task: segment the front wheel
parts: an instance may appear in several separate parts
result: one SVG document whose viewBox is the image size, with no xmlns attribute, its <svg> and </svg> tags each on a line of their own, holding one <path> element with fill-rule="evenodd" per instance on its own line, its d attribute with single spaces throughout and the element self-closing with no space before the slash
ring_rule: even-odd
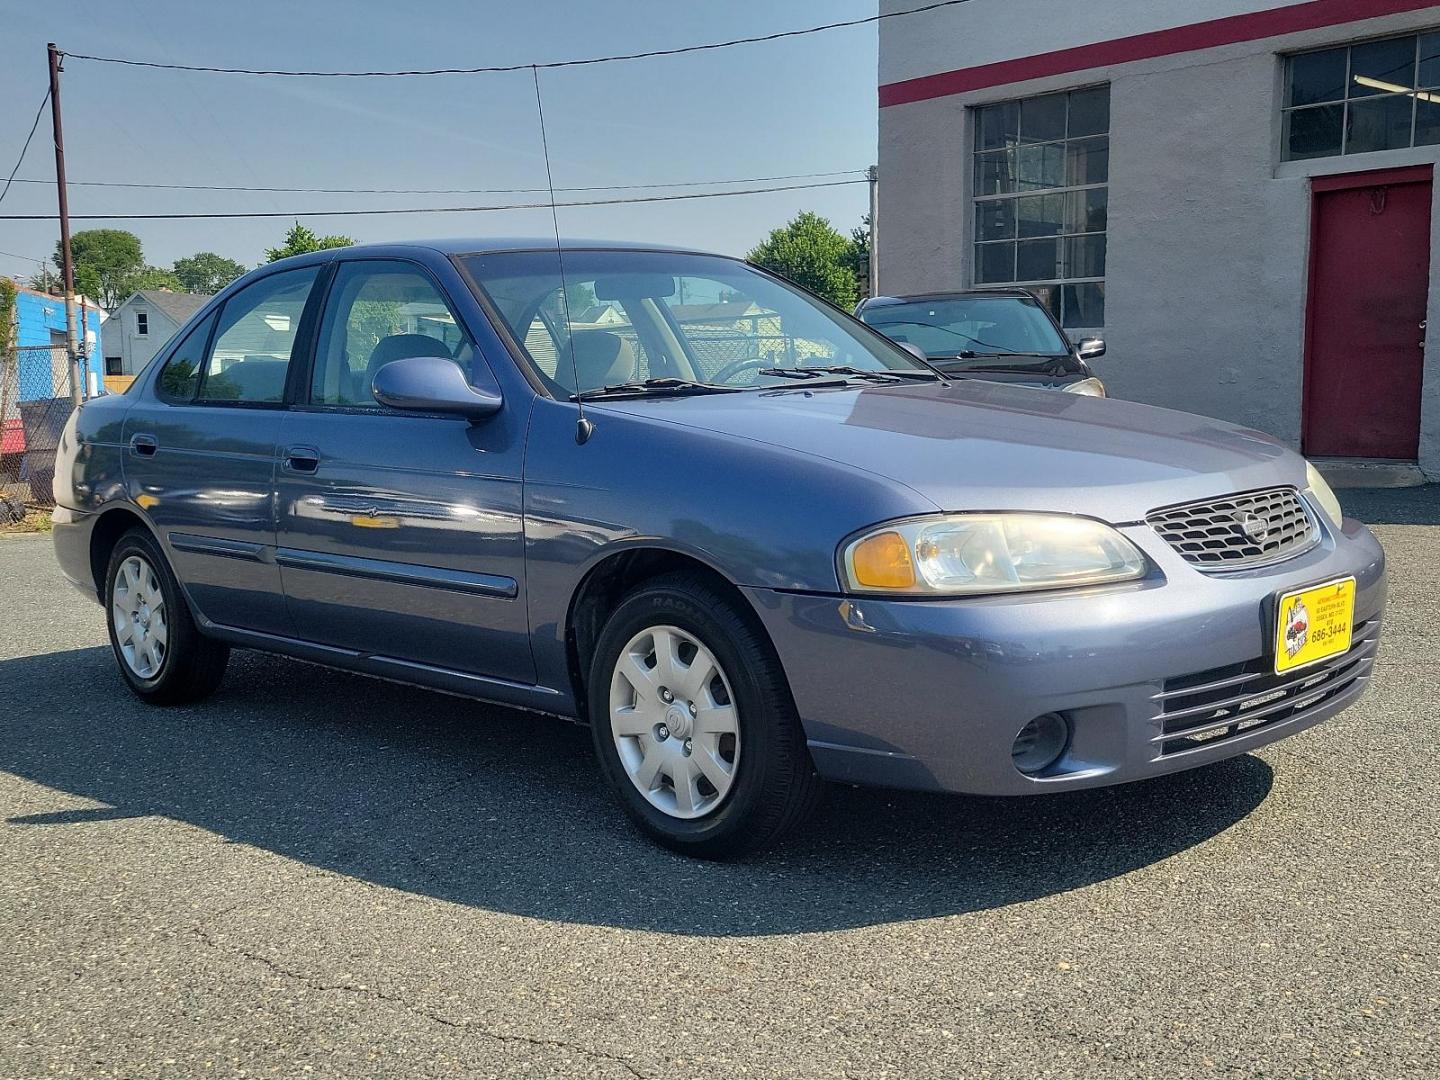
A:
<svg viewBox="0 0 1440 1080">
<path fill-rule="evenodd" d="M 201 699 L 217 689 L 228 663 L 229 649 L 225 644 L 203 637 L 196 626 L 178 584 L 155 539 L 147 532 L 136 528 L 122 536 L 111 554 L 106 580 L 106 606 L 110 640 L 123 677 L 137 696 L 152 704 L 176 704 Z"/>
<path fill-rule="evenodd" d="M 730 598 L 697 575 L 675 574 L 654 580 L 629 596 L 612 615 L 597 644 L 588 687 L 594 744 L 603 772 L 629 814 L 646 833 L 666 847 L 713 859 L 741 854 L 767 846 L 806 817 L 821 792 L 784 674 L 769 642 Z"/>
</svg>

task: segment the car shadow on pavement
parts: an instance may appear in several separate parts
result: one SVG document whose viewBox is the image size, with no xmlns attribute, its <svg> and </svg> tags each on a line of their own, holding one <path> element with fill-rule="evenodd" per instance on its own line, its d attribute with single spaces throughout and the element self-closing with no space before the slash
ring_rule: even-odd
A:
<svg viewBox="0 0 1440 1080">
<path fill-rule="evenodd" d="M 1251 755 L 1187 773 L 1117 788 L 1028 799 L 984 799 L 833 788 L 817 816 L 782 847 L 750 861 L 725 864 L 698 862 L 655 848 L 632 830 L 601 784 L 584 728 L 268 656 L 237 651 L 221 692 L 201 705 L 157 710 L 139 703 L 124 688 L 107 647 L 0 660 L 6 707 L 0 714 L 0 768 L 50 788 L 106 804 L 97 810 L 58 807 L 11 818 L 0 827 L 51 828 L 58 846 L 72 825 L 152 815 L 192 824 L 227 838 L 365 881 L 449 901 L 537 918 L 690 935 L 759 935 L 842 929 L 992 908 L 1062 892 L 1143 868 L 1202 842 L 1243 818 L 1265 799 L 1273 781 L 1269 766 Z"/>
</svg>

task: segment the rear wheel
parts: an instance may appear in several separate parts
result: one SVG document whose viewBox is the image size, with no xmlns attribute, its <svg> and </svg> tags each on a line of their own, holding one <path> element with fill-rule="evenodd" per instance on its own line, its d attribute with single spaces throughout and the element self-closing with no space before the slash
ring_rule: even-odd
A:
<svg viewBox="0 0 1440 1080">
<path fill-rule="evenodd" d="M 228 662 L 229 646 L 202 636 L 196 626 L 178 584 L 154 538 L 147 532 L 136 528 L 121 536 L 112 553 L 106 575 L 106 607 L 110 640 L 123 678 L 140 698 L 154 704 L 175 704 L 197 700 L 211 694 L 219 685 Z"/>
<path fill-rule="evenodd" d="M 698 575 L 676 574 L 653 580 L 628 597 L 613 614 L 598 640 L 588 687 L 594 745 L 603 771 L 627 812 L 647 834 L 667 847 L 704 857 L 725 857 L 753 851 L 772 843 L 808 815 L 822 786 L 814 771 L 784 674 L 769 642 L 732 600 Z"/>
</svg>

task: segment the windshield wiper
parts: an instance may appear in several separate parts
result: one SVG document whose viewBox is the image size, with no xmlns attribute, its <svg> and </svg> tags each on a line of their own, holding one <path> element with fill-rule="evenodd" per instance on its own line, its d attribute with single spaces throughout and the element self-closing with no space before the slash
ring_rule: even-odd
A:
<svg viewBox="0 0 1440 1080">
<path fill-rule="evenodd" d="M 893 382 L 908 379 L 918 379 L 928 381 L 940 381 L 945 377 L 937 372 L 929 370 L 907 370 L 903 369 L 865 370 L 845 365 L 826 366 L 780 367 L 760 369 L 758 374 L 790 378 L 815 378 L 825 375 L 842 375 L 851 378 L 862 378 L 874 381 Z"/>
<path fill-rule="evenodd" d="M 996 352 L 978 353 L 971 350 L 965 350 L 953 356 L 939 357 L 931 357 L 932 362 L 938 362 L 951 359 L 977 359 L 986 360 L 1000 358 L 1050 358 L 1063 359 L 1063 354 L 1048 352 L 1000 351 Z"/>
<path fill-rule="evenodd" d="M 653 378 L 645 380 L 605 386 L 584 391 L 570 396 L 571 401 L 583 401 L 607 397 L 636 397 L 654 395 L 684 396 L 690 395 L 737 392 L 743 388 L 703 383 L 675 378 Z"/>
</svg>

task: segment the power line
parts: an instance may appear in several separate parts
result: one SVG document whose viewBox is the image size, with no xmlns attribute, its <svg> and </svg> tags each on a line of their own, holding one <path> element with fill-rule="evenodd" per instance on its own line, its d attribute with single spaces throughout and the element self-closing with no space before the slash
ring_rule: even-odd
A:
<svg viewBox="0 0 1440 1080">
<path fill-rule="evenodd" d="M 343 71 L 232 68 L 226 67 L 169 63 L 73 53 L 64 54 L 71 59 L 155 69 L 264 76 L 357 78 L 456 75 L 515 72 L 533 69 L 557 69 L 688 54 L 799 37 L 832 30 L 878 23 L 886 19 L 919 14 L 960 5 L 971 0 L 937 0 L 931 3 L 904 11 L 884 12 L 871 16 L 787 31 L 695 45 L 597 57 L 537 63 L 529 62 L 467 68 Z"/>
<path fill-rule="evenodd" d="M 6 181 L 4 188 L 0 190 L 0 202 L 4 199 L 14 181 L 14 177 L 22 164 L 45 109 L 50 99 L 50 92 L 48 88 L 37 111 L 29 133 L 26 138 L 19 156 Z"/>
<path fill-rule="evenodd" d="M 531 187 L 488 189 L 454 188 L 347 188 L 180 184 L 146 182 L 82 181 L 69 180 L 67 185 L 75 187 L 239 192 L 355 194 L 531 194 L 549 191 L 544 187 Z M 864 168 L 833 171 L 701 181 L 556 187 L 556 192 L 576 192 L 646 190 L 668 188 L 706 187 L 724 184 L 753 184 L 865 174 Z M 17 178 L 13 182 L 19 184 L 53 185 L 53 180 L 37 178 Z"/>
<path fill-rule="evenodd" d="M 24 255 L 8 251 L 0 250 L 0 256 L 6 256 L 43 265 L 47 260 Z"/>
<path fill-rule="evenodd" d="M 547 201 L 481 206 L 466 206 L 333 210 L 286 212 L 147 213 L 113 214 L 71 214 L 71 220 L 184 220 L 339 217 L 414 214 L 493 212 L 513 210 L 548 209 L 553 205 Z M 843 186 L 868 183 L 867 179 L 855 179 L 720 191 L 607 199 L 571 200 L 552 204 L 558 207 L 579 207 L 650 203 L 718 198 Z M 1 221 L 55 221 L 57 214 L 14 214 L 0 216 Z"/>
</svg>

